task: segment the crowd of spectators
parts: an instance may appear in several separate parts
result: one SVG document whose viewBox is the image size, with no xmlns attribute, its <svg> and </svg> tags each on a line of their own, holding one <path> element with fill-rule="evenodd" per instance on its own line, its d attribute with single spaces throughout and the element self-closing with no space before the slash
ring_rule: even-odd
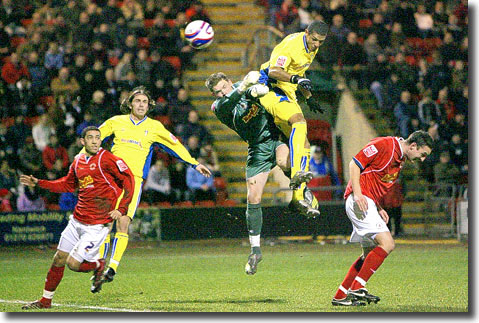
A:
<svg viewBox="0 0 479 323">
<path fill-rule="evenodd" d="M 65 175 L 74 157 L 81 149 L 79 135 L 84 128 L 91 125 L 99 126 L 105 120 L 119 113 L 119 104 L 135 86 L 145 85 L 158 105 L 149 116 L 160 121 L 181 140 L 195 158 L 204 158 L 216 174 L 220 175 L 216 155 L 212 149 L 213 139 L 205 127 L 199 124 L 199 116 L 191 102 L 187 86 L 182 82 L 185 69 L 194 68 L 192 61 L 194 51 L 184 40 L 184 30 L 188 22 L 198 19 L 211 21 L 201 2 L 197 0 L 18 0 L 2 0 L 0 6 L 0 154 L 0 211 L 27 211 L 54 208 L 71 209 L 75 204 L 76 195 L 68 193 L 59 196 L 40 189 L 30 190 L 19 185 L 18 178 L 19 173 L 32 174 L 40 178 L 55 179 Z M 175 159 L 161 151 L 155 151 L 150 174 L 146 182 L 144 202 L 169 201 L 174 202 L 205 197 L 195 193 L 198 187 L 196 178 L 189 180 L 186 167 Z M 208 186 L 206 198 L 214 200 L 214 186 L 208 181 Z"/>
<path fill-rule="evenodd" d="M 341 71 L 351 90 L 369 90 L 375 98 L 377 107 L 390 121 L 395 134 L 406 138 L 411 132 L 421 129 L 429 132 L 435 141 L 435 148 L 422 167 L 427 179 L 431 183 L 461 184 L 467 182 L 468 168 L 468 0 L 407 1 L 391 0 L 257 0 L 268 8 L 268 17 L 266 22 L 287 34 L 303 30 L 312 20 L 319 19 L 331 24 L 330 31 L 325 42 L 319 49 L 317 59 L 322 68 L 330 68 Z M 440 176 L 443 168 L 453 169 L 452 176 Z"/>
</svg>

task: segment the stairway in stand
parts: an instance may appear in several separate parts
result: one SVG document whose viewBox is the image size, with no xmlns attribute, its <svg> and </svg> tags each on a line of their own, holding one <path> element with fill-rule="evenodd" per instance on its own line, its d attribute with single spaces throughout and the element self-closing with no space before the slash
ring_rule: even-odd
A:
<svg viewBox="0 0 479 323">
<path fill-rule="evenodd" d="M 223 72 L 231 78 L 233 82 L 240 81 L 249 69 L 242 67 L 242 55 L 247 43 L 251 39 L 254 32 L 259 26 L 263 25 L 265 15 L 264 8 L 255 4 L 255 0 L 244 0 L 240 2 L 236 0 L 202 0 L 211 19 L 215 34 L 214 42 L 206 49 L 197 51 L 193 61 L 197 64 L 197 70 L 186 70 L 184 78 L 188 85 L 193 105 L 199 112 L 202 124 L 206 126 L 215 138 L 214 146 L 217 151 L 222 175 L 226 179 L 229 197 L 242 204 L 246 203 L 245 166 L 247 154 L 247 144 L 242 141 L 237 134 L 219 122 L 216 117 L 210 109 L 211 105 L 214 100 L 209 91 L 204 85 L 205 79 L 211 74 L 217 72 Z M 272 192 L 279 186 L 270 179 L 267 184 L 263 198 L 264 203 L 271 202 L 273 197 Z"/>
</svg>

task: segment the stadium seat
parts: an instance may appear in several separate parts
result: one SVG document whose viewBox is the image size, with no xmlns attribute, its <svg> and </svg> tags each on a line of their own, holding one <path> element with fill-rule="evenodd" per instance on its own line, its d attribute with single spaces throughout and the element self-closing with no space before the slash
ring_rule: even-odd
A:
<svg viewBox="0 0 479 323">
<path fill-rule="evenodd" d="M 15 36 L 10 39 L 10 44 L 13 48 L 17 48 L 20 45 L 26 42 L 26 38 L 25 37 L 21 37 Z"/>
<path fill-rule="evenodd" d="M 26 28 L 32 23 L 32 19 L 21 19 L 21 24 Z"/>
<path fill-rule="evenodd" d="M 26 117 L 25 120 L 25 124 L 31 127 L 37 123 L 39 118 L 39 116 L 34 116 L 36 117 Z"/>
<path fill-rule="evenodd" d="M 166 25 L 167 25 L 171 28 L 175 27 L 176 24 L 175 19 L 165 19 L 165 21 Z"/>
<path fill-rule="evenodd" d="M 47 107 L 49 107 L 53 105 L 55 101 L 54 97 L 52 96 L 43 96 L 39 98 L 39 103 L 44 106 Z"/>
<path fill-rule="evenodd" d="M 59 205 L 54 203 L 51 203 L 46 205 L 47 210 L 53 210 L 58 211 L 60 210 L 60 206 Z"/>
<path fill-rule="evenodd" d="M 153 19 L 145 19 L 144 22 L 144 26 L 145 28 L 149 28 L 153 27 L 155 20 Z"/>
<path fill-rule="evenodd" d="M 238 203 L 234 200 L 228 199 L 224 199 L 226 200 L 218 201 L 217 204 L 218 206 L 229 207 L 233 207 L 237 205 Z"/>
<path fill-rule="evenodd" d="M 147 49 L 150 47 L 150 42 L 148 38 L 146 37 L 139 37 L 138 40 L 138 45 L 140 48 Z"/>
<path fill-rule="evenodd" d="M 167 128 L 172 125 L 172 123 L 170 117 L 167 115 L 157 115 L 159 116 L 155 116 L 154 119 L 159 121 L 160 122 Z"/>
<path fill-rule="evenodd" d="M 415 56 L 409 55 L 405 57 L 405 59 L 406 63 L 407 63 L 412 66 L 415 66 L 417 63 Z"/>
<path fill-rule="evenodd" d="M 180 202 L 176 202 L 172 205 L 175 207 L 193 207 L 193 202 L 189 201 L 182 201 Z"/>
<path fill-rule="evenodd" d="M 369 19 L 362 19 L 360 20 L 359 21 L 359 28 L 370 28 L 372 25 L 372 21 Z"/>
<path fill-rule="evenodd" d="M 2 124 L 6 127 L 8 128 L 9 127 L 13 125 L 15 121 L 13 117 L 8 117 L 10 118 L 4 118 L 1 120 L 1 124 Z"/>
<path fill-rule="evenodd" d="M 166 56 L 162 58 L 164 60 L 171 64 L 175 69 L 178 74 L 181 72 L 181 61 L 179 57 L 177 56 Z"/>
<path fill-rule="evenodd" d="M 115 67 L 119 62 L 119 58 L 116 56 L 112 56 L 108 58 L 108 60 L 111 66 Z"/>
<path fill-rule="evenodd" d="M 313 178 L 308 184 L 307 186 L 310 188 L 314 188 L 327 186 L 331 186 L 331 178 L 328 174 L 328 176 L 318 177 Z M 318 199 L 318 201 L 332 200 L 332 192 L 330 191 L 315 191 L 313 190 L 312 192 L 314 196 Z"/>
<path fill-rule="evenodd" d="M 140 202 L 138 206 L 138 208 L 150 208 L 150 207 L 149 203 L 145 202 Z"/>
<path fill-rule="evenodd" d="M 321 120 L 312 119 L 308 119 L 307 122 L 308 135 L 308 139 L 311 143 L 320 142 L 324 142 L 328 144 L 329 149 L 332 145 L 332 140 L 331 125 L 327 121 Z"/>
<path fill-rule="evenodd" d="M 164 201 L 166 202 L 158 202 L 154 204 L 155 207 L 162 208 L 170 208 L 172 206 L 170 202 Z"/>
<path fill-rule="evenodd" d="M 216 205 L 214 201 L 210 200 L 203 200 L 201 201 L 196 201 L 194 204 L 194 206 L 207 207 L 214 207 Z"/>
<path fill-rule="evenodd" d="M 224 178 L 222 177 L 215 177 L 214 180 L 214 185 L 217 190 L 226 190 L 227 184 Z"/>
</svg>

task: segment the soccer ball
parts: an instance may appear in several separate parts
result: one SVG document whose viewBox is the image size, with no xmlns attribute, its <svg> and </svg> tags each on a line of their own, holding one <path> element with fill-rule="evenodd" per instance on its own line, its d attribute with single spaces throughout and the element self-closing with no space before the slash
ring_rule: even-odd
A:
<svg viewBox="0 0 479 323">
<path fill-rule="evenodd" d="M 196 20 L 191 22 L 186 26 L 185 33 L 185 38 L 192 47 L 196 49 L 202 49 L 208 47 L 212 43 L 214 36 L 214 31 L 211 25 L 207 22 L 200 20 Z"/>
</svg>

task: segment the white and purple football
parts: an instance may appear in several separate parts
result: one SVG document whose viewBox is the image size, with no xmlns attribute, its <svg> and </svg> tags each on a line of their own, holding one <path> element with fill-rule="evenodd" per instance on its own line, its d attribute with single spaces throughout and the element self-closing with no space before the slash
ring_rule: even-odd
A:
<svg viewBox="0 0 479 323">
<path fill-rule="evenodd" d="M 202 49 L 208 47 L 212 43 L 214 36 L 214 31 L 211 25 L 207 22 L 200 20 L 196 20 L 191 22 L 186 26 L 185 33 L 185 38 L 192 47 L 196 49 Z"/>
</svg>

